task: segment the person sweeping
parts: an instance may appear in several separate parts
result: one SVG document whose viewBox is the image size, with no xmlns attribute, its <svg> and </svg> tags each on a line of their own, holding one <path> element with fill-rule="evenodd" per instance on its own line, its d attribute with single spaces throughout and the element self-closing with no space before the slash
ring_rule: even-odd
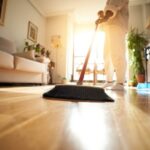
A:
<svg viewBox="0 0 150 150">
<path fill-rule="evenodd" d="M 104 88 L 112 90 L 122 90 L 124 89 L 124 85 L 126 72 L 126 59 L 125 40 L 126 34 L 128 30 L 128 21 L 129 17 L 128 4 L 128 0 L 107 0 L 106 3 L 105 9 L 98 12 L 99 18 L 95 23 L 103 26 L 105 33 L 104 55 L 104 65 L 106 77 L 106 82 L 101 86 Z M 116 74 L 116 81 L 114 84 L 113 79 L 114 71 Z M 101 23 L 102 21 L 103 19 L 103 23 Z"/>
</svg>

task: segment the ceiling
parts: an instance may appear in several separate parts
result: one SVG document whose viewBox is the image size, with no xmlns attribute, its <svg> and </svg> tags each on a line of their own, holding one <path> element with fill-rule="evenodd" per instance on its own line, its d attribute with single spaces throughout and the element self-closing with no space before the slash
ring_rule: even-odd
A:
<svg viewBox="0 0 150 150">
<path fill-rule="evenodd" d="M 99 10 L 104 8 L 106 0 L 29 0 L 29 1 L 43 16 L 47 17 L 61 15 L 68 14 L 72 14 L 75 18 L 76 21 L 81 22 L 87 22 L 95 20 L 97 17 L 97 15 L 96 15 L 98 11 Z M 129 4 L 132 5 L 138 4 L 141 3 L 145 3 L 150 2 L 150 0 L 129 0 Z"/>
</svg>

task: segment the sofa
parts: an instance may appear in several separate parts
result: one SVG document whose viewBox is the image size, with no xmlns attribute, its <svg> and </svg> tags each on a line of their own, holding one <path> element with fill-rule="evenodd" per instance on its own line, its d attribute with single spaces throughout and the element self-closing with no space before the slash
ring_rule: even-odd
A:
<svg viewBox="0 0 150 150">
<path fill-rule="evenodd" d="M 16 51 L 16 47 L 14 43 L 6 38 L 0 37 L 0 83 L 33 83 L 44 84 L 48 84 L 49 79 L 48 68 L 49 61 L 43 62 L 39 62 L 35 60 L 32 60 L 31 57 L 27 58 L 27 57 L 20 56 Z"/>
</svg>

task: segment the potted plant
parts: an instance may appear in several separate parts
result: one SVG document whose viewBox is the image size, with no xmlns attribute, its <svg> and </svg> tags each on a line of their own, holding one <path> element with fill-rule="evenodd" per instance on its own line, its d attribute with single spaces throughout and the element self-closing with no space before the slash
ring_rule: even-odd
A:
<svg viewBox="0 0 150 150">
<path fill-rule="evenodd" d="M 36 50 L 34 51 L 37 53 L 39 53 L 41 51 L 41 47 L 39 43 L 35 44 L 28 44 L 30 43 L 26 41 L 25 44 L 24 51 Z"/>
<path fill-rule="evenodd" d="M 143 32 L 139 32 L 138 29 L 134 28 L 131 28 L 131 29 L 128 34 L 127 40 L 128 42 L 129 58 L 130 70 L 132 70 L 132 75 L 131 80 L 138 83 L 141 82 L 145 82 L 145 70 L 142 57 L 143 56 L 142 53 L 144 54 L 144 49 L 148 43 L 148 41 L 144 35 L 144 33 Z M 139 78 L 140 76 L 140 80 Z"/>
</svg>

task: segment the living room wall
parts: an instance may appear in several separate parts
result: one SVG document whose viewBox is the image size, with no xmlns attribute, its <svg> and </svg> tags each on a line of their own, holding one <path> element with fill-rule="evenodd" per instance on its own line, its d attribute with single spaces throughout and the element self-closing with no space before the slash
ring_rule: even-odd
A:
<svg viewBox="0 0 150 150">
<path fill-rule="evenodd" d="M 51 58 L 55 63 L 55 67 L 54 71 L 53 80 L 55 83 L 60 83 L 63 78 L 65 78 L 70 79 L 72 68 L 72 61 L 73 45 L 72 41 L 73 43 L 72 35 L 73 37 L 72 31 L 73 33 L 73 25 L 72 21 L 68 15 L 61 15 L 57 16 L 53 16 L 48 18 L 47 21 L 47 31 L 46 35 L 47 39 L 47 44 L 50 49 L 51 53 Z M 51 41 L 53 37 L 57 37 L 58 35 L 60 38 L 60 46 L 54 48 L 52 45 Z"/>
<path fill-rule="evenodd" d="M 38 42 L 43 45 L 46 45 L 46 38 L 45 34 L 46 30 L 46 18 L 41 15 L 31 4 L 28 0 L 8 0 L 7 3 L 5 19 L 4 26 L 0 26 L 0 36 L 7 38 L 15 42 L 17 47 L 18 52 L 19 51 L 22 51 L 24 46 L 24 43 L 27 38 L 28 25 L 28 21 L 30 21 L 35 24 L 38 28 L 38 33 L 37 42 Z"/>
</svg>

